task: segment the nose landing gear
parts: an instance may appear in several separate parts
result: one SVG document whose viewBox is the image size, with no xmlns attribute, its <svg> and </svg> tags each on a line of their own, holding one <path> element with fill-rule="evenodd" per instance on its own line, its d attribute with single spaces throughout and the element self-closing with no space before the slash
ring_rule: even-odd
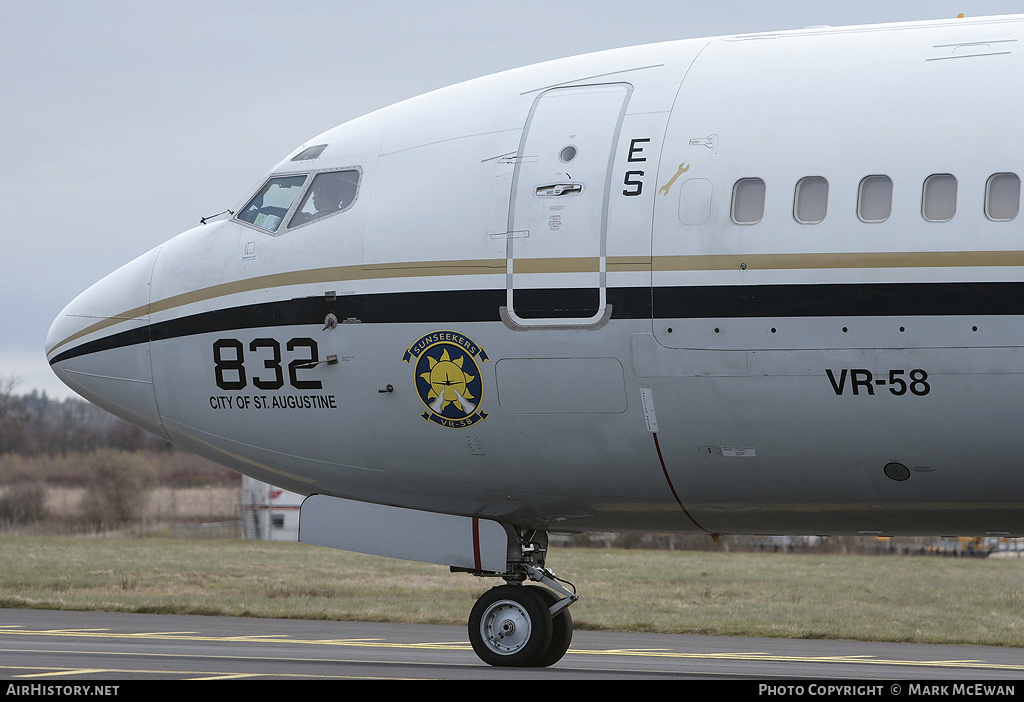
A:
<svg viewBox="0 0 1024 702">
<path fill-rule="evenodd" d="M 568 607 L 579 598 L 576 594 L 563 587 L 553 573 L 535 562 L 543 562 L 543 549 L 532 553 L 533 563 L 509 562 L 507 573 L 502 575 L 508 584 L 493 587 L 478 599 L 469 617 L 468 632 L 473 649 L 484 662 L 494 666 L 527 667 L 547 667 L 559 661 L 568 649 L 572 639 L 573 623 Z M 529 586 L 522 584 L 527 579 L 536 581 L 548 587 Z"/>
</svg>

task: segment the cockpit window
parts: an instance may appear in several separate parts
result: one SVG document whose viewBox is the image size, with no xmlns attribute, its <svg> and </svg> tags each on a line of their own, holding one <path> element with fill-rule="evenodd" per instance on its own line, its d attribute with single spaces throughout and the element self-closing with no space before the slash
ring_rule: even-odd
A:
<svg viewBox="0 0 1024 702">
<path fill-rule="evenodd" d="M 238 215 L 239 219 L 271 232 L 276 231 L 301 189 L 307 175 L 276 177 L 269 179 Z"/>
<path fill-rule="evenodd" d="M 313 160 L 318 158 L 328 145 L 327 144 L 323 144 L 306 148 L 290 160 L 293 161 Z"/>
<path fill-rule="evenodd" d="M 289 229 L 347 209 L 354 202 L 361 173 L 357 170 L 345 170 L 317 174 L 288 225 Z"/>
</svg>

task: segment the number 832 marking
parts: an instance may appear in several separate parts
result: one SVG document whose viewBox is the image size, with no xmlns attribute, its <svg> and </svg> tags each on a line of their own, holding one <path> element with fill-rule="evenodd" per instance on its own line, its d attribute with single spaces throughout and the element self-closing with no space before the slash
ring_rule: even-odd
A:
<svg viewBox="0 0 1024 702">
<path fill-rule="evenodd" d="M 250 379 L 247 373 L 245 351 L 242 342 L 236 339 L 219 339 L 213 343 L 214 372 L 217 386 L 223 390 L 242 390 L 247 386 Z M 261 390 L 278 390 L 285 384 L 281 344 L 273 338 L 258 338 L 249 343 L 248 350 L 255 358 L 249 360 L 250 364 L 262 364 L 251 378 L 252 385 Z M 319 362 L 317 344 L 312 338 L 293 338 L 286 343 L 286 351 L 292 356 L 287 364 L 289 384 L 296 389 L 322 389 L 322 382 L 317 380 L 300 379 L 300 371 L 311 368 Z"/>
</svg>

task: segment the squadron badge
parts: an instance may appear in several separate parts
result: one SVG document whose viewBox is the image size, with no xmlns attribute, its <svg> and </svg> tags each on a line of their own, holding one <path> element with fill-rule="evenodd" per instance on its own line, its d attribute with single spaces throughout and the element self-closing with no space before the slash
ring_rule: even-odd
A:
<svg viewBox="0 0 1024 702">
<path fill-rule="evenodd" d="M 461 428 L 470 426 L 486 418 L 487 414 L 479 409 L 484 391 L 478 364 L 488 361 L 486 353 L 469 338 L 456 332 L 448 331 L 438 331 L 423 336 L 406 351 L 402 361 L 413 364 L 415 385 L 417 392 L 427 409 L 421 416 L 426 420 L 451 428 Z"/>
</svg>

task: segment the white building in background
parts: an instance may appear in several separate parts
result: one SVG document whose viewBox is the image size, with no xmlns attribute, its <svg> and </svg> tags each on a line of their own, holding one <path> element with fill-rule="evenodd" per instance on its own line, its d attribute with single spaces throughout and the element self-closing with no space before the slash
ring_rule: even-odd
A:
<svg viewBox="0 0 1024 702">
<path fill-rule="evenodd" d="M 297 541 L 298 535 L 299 510 L 303 496 L 251 478 L 243 475 L 241 494 L 242 538 L 278 541 Z"/>
</svg>

